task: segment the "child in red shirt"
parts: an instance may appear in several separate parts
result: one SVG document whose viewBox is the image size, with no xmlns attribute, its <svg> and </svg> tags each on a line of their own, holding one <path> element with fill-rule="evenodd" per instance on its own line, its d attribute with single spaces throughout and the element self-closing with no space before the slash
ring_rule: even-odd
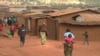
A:
<svg viewBox="0 0 100 56">
<path fill-rule="evenodd" d="M 73 39 L 71 34 L 69 34 L 68 37 L 66 37 L 64 38 L 65 42 L 72 44 L 74 43 L 74 39 Z"/>
<path fill-rule="evenodd" d="M 16 29 L 18 28 L 18 22 L 14 22 L 16 23 L 14 24 Z"/>
<path fill-rule="evenodd" d="M 15 26 L 14 24 L 10 26 L 11 35 L 14 36 Z"/>
</svg>

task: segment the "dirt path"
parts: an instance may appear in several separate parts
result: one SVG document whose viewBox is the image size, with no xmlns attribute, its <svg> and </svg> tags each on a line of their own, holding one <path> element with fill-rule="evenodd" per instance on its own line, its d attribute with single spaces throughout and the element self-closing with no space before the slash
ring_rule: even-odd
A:
<svg viewBox="0 0 100 56">
<path fill-rule="evenodd" d="M 40 40 L 41 39 L 35 36 L 27 36 L 25 45 L 22 49 L 19 44 L 19 39 L 17 35 L 13 38 L 0 38 L 0 56 L 64 56 L 63 51 L 63 46 L 62 41 L 58 41 L 50 40 L 47 41 L 46 45 L 41 45 Z M 90 45 L 84 45 L 83 46 L 82 41 L 76 41 L 76 44 L 75 42 L 74 47 L 73 56 L 100 56 L 99 52 L 100 54 L 100 42 L 98 41 L 90 41 Z"/>
</svg>

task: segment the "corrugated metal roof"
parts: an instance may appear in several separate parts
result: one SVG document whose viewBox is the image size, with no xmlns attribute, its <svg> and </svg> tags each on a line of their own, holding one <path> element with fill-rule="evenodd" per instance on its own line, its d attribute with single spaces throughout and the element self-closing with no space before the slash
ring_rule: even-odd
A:
<svg viewBox="0 0 100 56">
<path fill-rule="evenodd" d="M 50 15 L 42 14 L 31 14 L 33 15 L 28 16 L 30 15 L 26 16 L 27 17 L 32 17 L 32 19 L 41 19 L 46 18 L 44 19 L 51 18 L 51 16 Z M 24 14 L 24 16 L 25 16 L 25 15 Z"/>
<path fill-rule="evenodd" d="M 75 8 L 67 8 L 69 9 L 60 10 L 49 14 L 49 15 L 54 16 L 59 16 L 68 14 L 80 12 L 88 10 L 93 11 L 99 14 L 100 14 L 100 12 L 93 10 L 89 9 L 85 9 Z"/>
<path fill-rule="evenodd" d="M 10 16 L 13 15 L 18 16 L 22 16 L 22 14 L 21 13 L 13 12 L 0 12 L 0 17 Z"/>
<path fill-rule="evenodd" d="M 48 15 L 55 16 L 59 16 L 72 13 L 83 11 L 84 11 L 89 9 L 84 9 L 74 8 L 70 8 L 68 9 L 62 10 L 54 12 L 55 13 L 51 13 Z"/>
<path fill-rule="evenodd" d="M 87 13 L 89 14 L 85 13 L 80 13 L 80 17 L 81 15 L 85 20 L 87 22 L 100 22 L 100 14 L 93 14 Z"/>
<path fill-rule="evenodd" d="M 41 12 L 36 12 L 38 13 L 32 12 L 34 13 L 27 13 L 22 15 L 27 16 L 32 16 L 38 14 L 44 14 Z"/>
<path fill-rule="evenodd" d="M 66 22 L 60 21 L 60 23 L 63 23 L 75 25 L 100 25 L 100 22 L 82 22 L 70 21 L 64 21 Z"/>
<path fill-rule="evenodd" d="M 75 25 L 100 25 L 100 14 L 96 14 L 84 13 L 80 13 L 79 15 L 86 20 L 84 21 L 86 22 L 78 22 L 74 20 L 70 19 L 71 20 L 59 21 L 57 22 L 61 23 L 65 23 Z"/>
<path fill-rule="evenodd" d="M 41 19 L 46 18 L 50 18 L 51 16 L 43 14 L 37 14 L 32 16 L 34 17 L 32 18 L 37 19 Z"/>
</svg>

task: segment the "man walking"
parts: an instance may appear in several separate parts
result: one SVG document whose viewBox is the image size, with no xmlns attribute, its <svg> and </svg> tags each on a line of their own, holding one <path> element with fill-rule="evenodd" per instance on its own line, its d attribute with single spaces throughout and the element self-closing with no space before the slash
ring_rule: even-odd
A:
<svg viewBox="0 0 100 56">
<path fill-rule="evenodd" d="M 24 24 L 22 24 L 22 25 L 19 29 L 18 34 L 20 38 L 20 46 L 23 47 L 25 42 L 26 30 Z"/>
</svg>

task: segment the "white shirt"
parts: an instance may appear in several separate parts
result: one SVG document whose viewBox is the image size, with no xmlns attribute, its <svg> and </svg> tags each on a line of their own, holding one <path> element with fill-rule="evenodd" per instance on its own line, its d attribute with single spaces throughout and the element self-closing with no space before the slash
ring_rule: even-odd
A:
<svg viewBox="0 0 100 56">
<path fill-rule="evenodd" d="M 70 32 L 66 32 L 65 34 L 64 32 L 64 37 L 68 37 L 69 34 L 71 34 L 73 39 L 75 38 L 74 34 Z"/>
</svg>

